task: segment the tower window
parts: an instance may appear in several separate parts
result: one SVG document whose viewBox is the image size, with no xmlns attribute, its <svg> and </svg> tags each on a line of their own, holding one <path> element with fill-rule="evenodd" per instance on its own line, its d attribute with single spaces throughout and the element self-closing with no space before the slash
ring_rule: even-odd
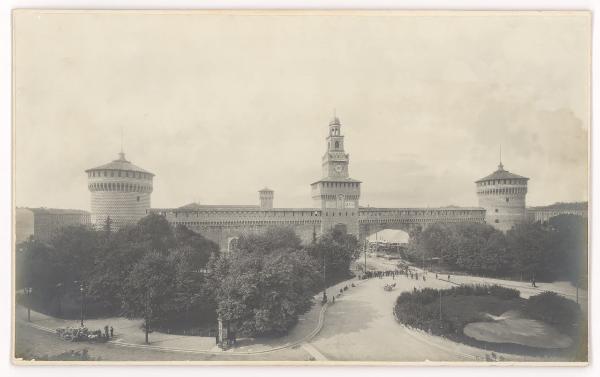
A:
<svg viewBox="0 0 600 377">
<path fill-rule="evenodd" d="M 339 147 L 339 141 L 336 141 L 335 144 L 335 148 L 338 149 Z"/>
<path fill-rule="evenodd" d="M 508 197 L 505 198 L 507 203 L 508 201 L 509 203 L 509 198 Z"/>
</svg>

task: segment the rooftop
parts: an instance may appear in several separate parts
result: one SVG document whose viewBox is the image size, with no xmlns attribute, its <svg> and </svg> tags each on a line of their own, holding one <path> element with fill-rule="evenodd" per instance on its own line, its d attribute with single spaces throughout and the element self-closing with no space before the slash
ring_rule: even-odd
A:
<svg viewBox="0 0 600 377">
<path fill-rule="evenodd" d="M 487 176 L 476 181 L 476 183 L 482 182 L 485 181 L 503 179 L 524 179 L 528 180 L 529 178 L 518 175 L 510 172 L 506 170 L 504 170 L 504 167 L 502 163 L 500 163 L 497 170 L 493 173 Z"/>
<path fill-rule="evenodd" d="M 257 205 L 203 205 L 195 202 L 182 206 L 175 209 L 180 210 L 202 210 L 229 209 L 227 210 L 236 209 L 257 209 L 261 207 Z"/>
<path fill-rule="evenodd" d="M 567 202 L 569 203 L 562 202 L 558 202 L 553 204 L 545 206 L 540 206 L 530 207 L 527 209 L 534 210 L 588 210 L 588 202 Z"/>
<path fill-rule="evenodd" d="M 119 158 L 110 162 L 109 163 L 92 168 L 85 171 L 86 172 L 97 170 L 117 170 L 139 172 L 149 174 L 154 176 L 154 174 L 133 164 L 129 161 L 125 159 L 125 154 L 122 152 L 119 153 Z"/>
<path fill-rule="evenodd" d="M 361 181 L 351 178 L 334 178 L 326 177 L 310 184 L 312 185 L 321 182 L 328 182 L 347 183 L 353 183 L 351 182 L 357 183 L 361 183 Z"/>
<path fill-rule="evenodd" d="M 62 214 L 85 215 L 90 213 L 84 210 L 74 209 L 65 209 L 51 208 L 41 207 L 35 208 L 23 207 L 19 207 L 19 209 L 26 209 L 31 211 L 36 214 L 46 214 L 57 215 Z"/>
</svg>

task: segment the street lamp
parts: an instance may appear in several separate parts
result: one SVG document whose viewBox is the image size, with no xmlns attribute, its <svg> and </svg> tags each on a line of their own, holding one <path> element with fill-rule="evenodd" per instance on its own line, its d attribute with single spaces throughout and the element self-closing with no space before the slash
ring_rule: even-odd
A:
<svg viewBox="0 0 600 377">
<path fill-rule="evenodd" d="M 58 307 L 57 314 L 59 317 L 62 316 L 62 289 L 63 285 L 62 283 L 58 283 L 56 286 L 57 294 L 57 301 Z"/>
<path fill-rule="evenodd" d="M 442 291 L 440 288 L 439 293 L 439 312 L 440 326 L 442 326 L 442 322 L 441 324 L 442 318 Z"/>
<path fill-rule="evenodd" d="M 84 290 L 84 285 L 83 281 L 79 282 L 80 281 L 74 281 L 75 284 L 79 284 L 80 294 L 80 323 L 81 327 L 84 327 L 84 303 L 85 299 Z"/>
<path fill-rule="evenodd" d="M 31 299 L 32 287 L 25 287 L 24 290 L 27 296 L 27 312 L 28 322 L 31 322 L 30 316 L 31 306 Z"/>
</svg>

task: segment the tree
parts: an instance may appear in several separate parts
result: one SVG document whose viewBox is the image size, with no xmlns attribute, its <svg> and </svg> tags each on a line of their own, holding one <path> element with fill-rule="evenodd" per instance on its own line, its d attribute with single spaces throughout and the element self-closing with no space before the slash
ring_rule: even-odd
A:
<svg viewBox="0 0 600 377">
<path fill-rule="evenodd" d="M 552 235 L 543 227 L 541 223 L 524 223 L 515 225 L 507 234 L 507 240 L 512 260 L 514 261 L 513 268 L 514 272 L 520 274 L 522 278 L 531 279 L 554 279 L 556 275 L 556 269 L 558 266 L 553 262 L 556 254 Z"/>
<path fill-rule="evenodd" d="M 587 219 L 580 216 L 565 214 L 554 217 L 549 220 L 548 224 L 554 235 L 554 242 L 557 252 L 556 262 L 560 267 L 561 274 L 574 284 L 584 288 L 587 287 L 588 249 L 588 244 Z"/>
<path fill-rule="evenodd" d="M 145 340 L 148 344 L 148 336 L 155 324 L 157 324 L 167 319 L 169 313 L 173 310 L 171 297 L 173 297 L 176 291 L 176 277 L 175 264 L 172 259 L 160 252 L 150 252 L 143 256 L 141 260 L 135 264 L 128 278 L 126 279 L 122 306 L 123 314 L 130 318 L 136 318 L 141 317 L 144 319 L 143 326 L 145 333 Z"/>
<path fill-rule="evenodd" d="M 321 273 L 323 272 L 323 268 L 325 268 L 329 280 L 336 278 L 348 276 L 350 272 L 350 264 L 360 256 L 360 251 L 358 241 L 355 236 L 346 233 L 338 229 L 331 229 L 323 234 L 318 238 L 317 242 L 307 247 L 308 253 L 316 262 Z"/>
<path fill-rule="evenodd" d="M 278 249 L 300 250 L 302 247 L 302 242 L 291 227 L 270 227 L 261 233 L 255 233 L 241 236 L 238 240 L 238 249 L 250 253 L 257 252 L 268 253 Z"/>
<path fill-rule="evenodd" d="M 298 316 L 308 310 L 312 304 L 312 299 L 318 279 L 318 269 L 313 259 L 302 249 L 300 240 L 295 233 L 288 228 L 271 228 L 262 233 L 240 237 L 237 251 L 227 256 L 212 256 L 209 263 L 207 285 L 214 294 L 218 315 L 222 320 L 234 325 L 242 332 L 252 336 L 285 333 L 296 323 Z"/>
<path fill-rule="evenodd" d="M 253 336 L 285 333 L 296 323 L 299 315 L 305 312 L 311 307 L 313 294 L 318 278 L 318 273 L 313 261 L 305 251 L 289 249 L 277 249 L 268 253 L 260 252 L 239 252 L 227 257 L 221 257 L 212 261 L 211 272 L 216 293 L 217 313 L 222 320 L 232 323 L 242 332 Z"/>
<path fill-rule="evenodd" d="M 165 253 L 175 246 L 175 237 L 172 229 L 166 218 L 157 214 L 151 213 L 140 220 L 137 225 L 139 239 L 136 241 L 148 242 L 149 250 Z"/>
<path fill-rule="evenodd" d="M 89 293 L 96 302 L 100 305 L 109 313 L 118 314 L 120 311 L 123 299 L 124 289 L 124 283 L 129 276 L 134 266 L 149 250 L 151 243 L 148 241 L 143 241 L 137 226 L 126 226 L 121 228 L 110 238 L 104 238 L 104 242 L 101 247 L 101 251 L 98 255 L 95 261 L 95 268 L 89 279 Z"/>
<path fill-rule="evenodd" d="M 15 282 L 17 289 L 28 287 L 33 289 L 33 294 L 38 297 L 44 297 L 49 299 L 53 293 L 53 288 L 62 278 L 64 271 L 55 261 L 54 250 L 52 246 L 34 239 L 30 239 L 22 244 L 22 250 L 17 253 L 16 258 L 15 269 L 16 277 Z"/>
<path fill-rule="evenodd" d="M 56 264 L 64 268 L 64 273 L 62 277 L 63 282 L 69 284 L 75 281 L 87 281 L 92 274 L 95 261 L 100 249 L 99 238 L 97 232 L 92 229 L 82 226 L 69 226 L 62 229 L 51 242 L 55 251 L 54 258 Z"/>
<path fill-rule="evenodd" d="M 193 271 L 198 271 L 206 266 L 211 255 L 219 252 L 219 245 L 182 225 L 177 225 L 174 232 L 176 248 L 178 251 L 186 253 L 186 260 Z"/>
<path fill-rule="evenodd" d="M 495 230 L 489 236 L 486 241 L 486 242 L 481 251 L 481 272 L 494 276 L 505 276 L 509 274 L 513 262 L 509 250 L 506 238 L 501 231 Z"/>
</svg>

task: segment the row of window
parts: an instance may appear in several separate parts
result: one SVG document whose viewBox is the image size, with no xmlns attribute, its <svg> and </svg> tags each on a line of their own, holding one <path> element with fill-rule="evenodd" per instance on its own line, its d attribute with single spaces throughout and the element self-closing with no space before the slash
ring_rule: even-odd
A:
<svg viewBox="0 0 600 377">
<path fill-rule="evenodd" d="M 356 195 L 339 195 L 339 196 L 336 194 L 329 194 L 327 195 L 321 195 L 320 198 L 324 200 L 337 200 L 339 197 L 341 201 L 343 199 L 350 200 L 358 200 L 360 196 Z"/>
<path fill-rule="evenodd" d="M 471 215 L 475 212 L 483 212 L 482 210 L 470 211 L 456 211 L 442 210 L 432 211 L 428 210 L 424 211 L 403 210 L 401 211 L 388 211 L 382 212 L 368 211 L 360 212 L 361 217 L 362 216 L 376 217 L 387 216 L 410 215 L 417 215 L 421 216 L 426 215 L 433 215 L 438 216 L 442 215 L 449 216 L 462 216 Z"/>
<path fill-rule="evenodd" d="M 497 180 L 492 180 L 480 182 L 477 183 L 477 186 L 487 186 L 499 184 L 520 184 L 524 185 L 528 182 L 527 181 L 526 179 L 501 179 Z"/>
<path fill-rule="evenodd" d="M 109 191 L 132 192 L 145 192 L 149 193 L 152 192 L 152 188 L 149 186 L 134 184 L 125 183 L 119 182 L 106 182 L 93 183 L 88 185 L 89 191 Z"/>
<path fill-rule="evenodd" d="M 212 221 L 208 223 L 204 222 L 194 221 L 177 221 L 173 223 L 180 225 L 184 225 L 188 227 L 213 226 L 224 225 L 228 225 L 233 223 L 236 225 L 249 225 L 262 226 L 266 224 L 270 225 L 274 223 L 276 224 L 280 222 L 278 221 L 272 223 L 264 221 L 256 220 L 247 220 L 237 221 L 234 219 L 230 220 L 226 220 Z M 289 223 L 296 224 L 318 224 L 317 220 L 306 220 L 302 221 L 294 221 Z"/>
<path fill-rule="evenodd" d="M 212 215 L 223 216 L 225 213 L 227 216 L 236 217 L 243 216 L 256 217 L 260 216 L 265 217 L 289 217 L 290 212 L 292 217 L 316 217 L 320 216 L 320 211 L 292 211 L 288 212 L 282 211 L 243 211 L 219 212 L 192 212 L 187 211 L 185 212 L 171 212 L 167 214 L 174 214 L 175 219 L 181 215 L 181 217 L 189 217 L 191 216 L 200 217 L 200 214 L 202 213 L 203 217 L 208 215 Z M 163 211 L 158 213 L 162 215 L 166 215 Z"/>
<path fill-rule="evenodd" d="M 348 216 L 348 212 L 346 210 L 345 215 L 342 214 L 342 212 L 338 212 L 338 216 L 344 216 Z M 335 217 L 336 216 L 336 212 L 331 212 L 331 216 Z M 355 212 L 350 212 L 351 214 L 351 216 L 355 216 Z M 329 212 L 325 212 L 325 216 L 329 216 Z"/>
<path fill-rule="evenodd" d="M 490 189 L 480 190 L 479 189 L 478 194 L 523 194 L 527 193 L 527 189 L 525 188 L 521 188 L 513 187 L 511 188 L 504 188 Z"/>
<path fill-rule="evenodd" d="M 408 223 L 434 223 L 438 220 L 430 218 L 413 218 L 411 219 L 361 219 L 360 222 L 362 224 L 379 224 Z M 481 223 L 484 221 L 484 217 L 467 217 L 469 218 L 453 219 L 448 219 L 444 221 L 456 223 L 461 222 L 470 222 Z"/>
<path fill-rule="evenodd" d="M 322 183 L 323 187 L 334 188 L 354 188 L 359 186 L 359 183 L 355 182 L 324 182 Z"/>
<path fill-rule="evenodd" d="M 129 171 L 115 170 L 97 170 L 87 172 L 89 178 L 96 177 L 126 177 L 144 179 L 151 179 L 153 175 L 146 173 Z"/>
</svg>

